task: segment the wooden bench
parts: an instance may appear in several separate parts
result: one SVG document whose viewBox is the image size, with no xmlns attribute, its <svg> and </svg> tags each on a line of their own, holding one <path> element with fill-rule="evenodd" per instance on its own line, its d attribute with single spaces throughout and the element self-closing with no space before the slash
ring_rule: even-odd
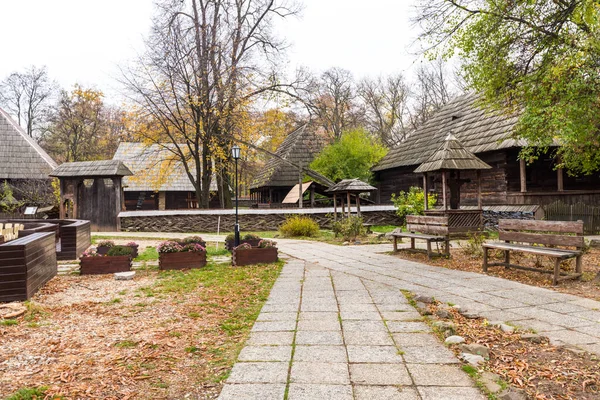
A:
<svg viewBox="0 0 600 400">
<path fill-rule="evenodd" d="M 416 216 L 410 215 L 406 217 L 407 232 L 402 232 L 401 228 L 394 230 L 390 235 L 394 240 L 394 252 L 398 251 L 397 242 L 398 238 L 410 238 L 411 242 L 411 251 L 422 251 L 415 248 L 415 240 L 425 240 L 427 244 L 427 248 L 426 253 L 430 259 L 434 256 L 438 256 L 449 257 L 449 240 L 448 217 L 426 216 Z M 431 245 L 432 242 L 445 242 L 445 248 L 444 253 L 438 252 L 432 252 Z"/>
<path fill-rule="evenodd" d="M 579 279 L 582 275 L 582 250 L 585 244 L 583 234 L 583 221 L 571 222 L 553 221 L 514 220 L 502 219 L 499 222 L 499 240 L 504 242 L 487 242 L 483 244 L 483 271 L 487 272 L 489 266 L 501 266 L 524 270 L 553 274 L 553 285 L 557 285 L 559 281 L 570 279 Z M 517 251 L 554 258 L 554 267 L 553 271 L 511 264 L 510 257 L 510 251 Z M 488 263 L 488 249 L 495 249 L 504 251 L 504 262 Z M 575 274 L 570 274 L 565 272 L 561 272 L 560 267 L 561 262 L 571 258 L 576 258 Z M 576 250 L 559 248 L 555 246 L 572 247 Z"/>
</svg>

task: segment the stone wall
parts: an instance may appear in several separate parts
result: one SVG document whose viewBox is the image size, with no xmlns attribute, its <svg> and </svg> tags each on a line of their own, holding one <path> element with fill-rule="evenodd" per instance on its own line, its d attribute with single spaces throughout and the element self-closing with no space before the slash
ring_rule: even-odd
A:
<svg viewBox="0 0 600 400">
<path fill-rule="evenodd" d="M 121 230 L 133 232 L 217 232 L 220 217 L 220 232 L 230 232 L 234 230 L 235 214 L 217 214 L 197 213 L 199 214 L 165 215 L 153 215 L 127 216 L 121 217 Z M 277 230 L 279 225 L 289 216 L 296 214 L 272 213 L 241 214 L 239 218 L 241 231 L 260 231 Z M 380 225 L 401 225 L 401 220 L 394 211 L 366 211 L 361 213 L 365 223 Z M 309 216 L 317 221 L 321 228 L 330 229 L 333 218 L 330 213 L 310 213 Z"/>
<path fill-rule="evenodd" d="M 535 216 L 534 212 L 516 211 L 504 211 L 484 210 L 483 213 L 484 224 L 484 228 L 488 230 L 498 230 L 498 219 L 503 219 L 534 220 Z"/>
</svg>

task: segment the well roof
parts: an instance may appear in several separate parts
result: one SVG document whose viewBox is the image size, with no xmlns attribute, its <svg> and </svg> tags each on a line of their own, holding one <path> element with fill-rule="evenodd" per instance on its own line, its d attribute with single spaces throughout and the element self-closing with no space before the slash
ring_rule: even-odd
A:
<svg viewBox="0 0 600 400">
<path fill-rule="evenodd" d="M 55 162 L 5 111 L 0 108 L 0 179 L 48 179 L 49 174 L 58 166 Z"/>
<path fill-rule="evenodd" d="M 496 110 L 490 110 L 480 107 L 478 103 L 479 96 L 472 94 L 466 94 L 458 97 L 443 107 L 421 126 L 411 133 L 407 139 L 391 150 L 372 170 L 378 171 L 405 166 L 412 166 L 424 163 L 437 151 L 450 131 L 459 139 L 465 149 L 475 154 L 490 151 L 523 146 L 525 142 L 514 139 L 511 135 L 518 120 L 518 115 L 508 115 Z"/>
<path fill-rule="evenodd" d="M 123 178 L 124 191 L 196 191 L 186 173 L 182 162 L 168 149 L 174 146 L 171 144 L 150 144 L 130 142 L 121 142 L 112 160 L 119 160 L 124 162 L 130 170 L 134 172 L 134 176 Z M 217 183 L 213 176 L 210 186 L 210 191 L 217 191 Z M 194 167 L 194 163 L 190 161 L 190 166 Z"/>
<path fill-rule="evenodd" d="M 418 167 L 414 172 L 419 173 L 429 172 L 443 170 L 472 170 L 491 169 L 491 166 L 484 162 L 469 151 L 465 149 L 459 140 L 453 135 L 449 134 L 439 149 L 432 154 L 431 157 Z"/>
<path fill-rule="evenodd" d="M 304 124 L 288 135 L 282 143 L 275 153 L 276 157 L 272 157 L 266 162 L 264 167 L 255 177 L 250 187 L 251 189 L 255 189 L 263 187 L 291 187 L 297 184 L 299 179 L 299 175 L 297 165 L 302 165 L 305 173 L 310 176 L 313 180 L 328 186 L 334 183 L 327 178 L 311 170 L 306 169 L 326 144 L 325 139 L 318 135 L 309 124 Z"/>
<path fill-rule="evenodd" d="M 358 179 L 344 179 L 329 188 L 327 192 L 333 193 L 352 192 L 362 193 L 376 190 L 378 189 Z"/>
<path fill-rule="evenodd" d="M 100 177 L 123 176 L 134 175 L 121 161 L 115 160 L 101 160 L 99 161 L 69 162 L 62 164 L 51 173 L 50 176 L 59 177 Z"/>
</svg>

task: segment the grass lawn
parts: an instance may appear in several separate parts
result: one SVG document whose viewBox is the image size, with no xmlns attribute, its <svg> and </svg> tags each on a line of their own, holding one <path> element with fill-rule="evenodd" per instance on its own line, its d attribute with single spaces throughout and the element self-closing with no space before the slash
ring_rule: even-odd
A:
<svg viewBox="0 0 600 400">
<path fill-rule="evenodd" d="M 112 275 L 98 276 L 59 276 L 53 279 L 28 303 L 29 311 L 12 324 L 0 326 L 0 359 L 11 360 L 0 367 L 0 399 L 17 394 L 44 393 L 49 397 L 59 395 L 68 398 L 117 398 L 121 399 L 214 398 L 219 392 L 269 292 L 281 269 L 282 263 L 240 268 L 210 262 L 206 268 L 186 271 L 172 271 L 140 270 L 133 281 L 115 281 Z M 155 248 L 148 248 L 138 257 L 148 261 L 157 256 Z M 209 254 L 222 254 L 222 249 L 209 248 Z"/>
</svg>

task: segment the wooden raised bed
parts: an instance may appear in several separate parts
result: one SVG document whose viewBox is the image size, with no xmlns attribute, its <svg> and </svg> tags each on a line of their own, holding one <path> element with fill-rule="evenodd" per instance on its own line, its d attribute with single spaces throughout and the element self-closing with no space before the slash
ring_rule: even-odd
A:
<svg viewBox="0 0 600 400">
<path fill-rule="evenodd" d="M 131 270 L 132 260 L 130 256 L 97 256 L 93 257 L 81 257 L 80 262 L 80 275 L 103 274 L 108 274 L 120 272 L 126 272 Z"/>
<path fill-rule="evenodd" d="M 162 270 L 171 270 L 194 269 L 200 268 L 206 266 L 207 260 L 205 251 L 200 252 L 188 252 L 166 253 L 159 253 L 159 268 Z"/>
<path fill-rule="evenodd" d="M 232 264 L 235 266 L 241 266 L 259 264 L 272 263 L 278 261 L 278 249 L 274 247 L 270 248 L 257 248 L 233 250 L 232 257 Z"/>
<path fill-rule="evenodd" d="M 55 235 L 53 232 L 38 232 L 0 245 L 0 302 L 23 301 L 28 299 L 48 281 L 57 274 Z"/>
</svg>

